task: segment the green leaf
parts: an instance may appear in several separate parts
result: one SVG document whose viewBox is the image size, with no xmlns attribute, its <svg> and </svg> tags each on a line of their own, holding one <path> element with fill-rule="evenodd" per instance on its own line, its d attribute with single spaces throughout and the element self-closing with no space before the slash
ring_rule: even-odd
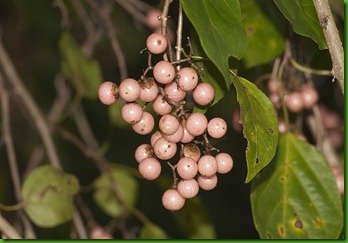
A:
<svg viewBox="0 0 348 243">
<path fill-rule="evenodd" d="M 244 55 L 247 45 L 247 37 L 242 22 L 242 17 L 239 2 L 238 0 L 202 0 L 200 1 L 184 0 L 182 2 L 185 13 L 197 31 L 201 44 L 205 52 L 209 58 L 215 65 L 224 77 L 227 88 L 229 88 L 230 80 L 228 59 L 232 56 L 239 60 Z"/>
<path fill-rule="evenodd" d="M 112 217 L 116 217 L 122 215 L 123 211 L 127 212 L 127 209 L 134 207 L 137 198 L 138 192 L 138 185 L 136 180 L 127 170 L 111 165 L 110 170 L 100 175 L 93 183 L 95 188 L 93 195 L 95 201 L 104 212 Z M 117 197 L 115 191 L 118 193 L 119 197 Z"/>
<path fill-rule="evenodd" d="M 233 83 L 237 92 L 237 97 L 240 107 L 240 112 L 241 122 L 243 126 L 243 133 L 248 142 L 246 150 L 247 170 L 247 176 L 245 182 L 246 183 L 250 182 L 257 174 L 263 168 L 271 161 L 275 154 L 278 141 L 279 132 L 278 131 L 278 122 L 273 105 L 266 95 L 254 84 L 243 78 L 237 76 L 231 71 L 233 79 Z"/>
<path fill-rule="evenodd" d="M 101 69 L 98 62 L 92 59 L 86 57 L 82 52 L 80 46 L 76 42 L 72 36 L 67 32 L 62 32 L 59 42 L 59 48 L 62 56 L 61 67 L 64 74 L 73 84 L 77 91 L 80 96 L 88 98 L 93 99 L 97 98 L 97 91 L 100 84 L 103 80 Z"/>
<path fill-rule="evenodd" d="M 158 226 L 154 224 L 150 223 L 143 226 L 140 230 L 139 235 L 139 239 L 169 239 L 169 238 L 163 229 L 162 229 Z"/>
<path fill-rule="evenodd" d="M 216 237 L 215 230 L 211 219 L 209 214 L 200 197 L 196 197 L 189 200 L 186 200 L 185 205 L 180 211 L 176 212 L 175 216 L 179 224 L 182 229 L 187 235 L 189 239 L 215 239 Z"/>
<path fill-rule="evenodd" d="M 273 23 L 261 8 L 260 4 L 255 0 L 244 0 L 240 1 L 243 17 L 243 21 L 244 27 L 248 37 L 248 47 L 245 55 L 243 59 L 246 67 L 249 68 L 272 61 L 275 57 L 282 53 L 284 49 L 284 38 Z"/>
<path fill-rule="evenodd" d="M 315 8 L 313 4 L 313 0 L 273 0 L 285 17 L 291 24 L 294 31 L 299 34 L 310 38 L 317 43 L 320 49 L 326 49 L 327 46 L 323 32 L 319 22 L 317 14 Z"/>
<path fill-rule="evenodd" d="M 251 203 L 255 226 L 262 238 L 305 239 L 337 239 L 343 227 L 343 216 L 341 199 L 337 187 L 336 181 L 328 164 L 319 152 L 311 145 L 299 139 L 291 133 L 281 134 L 277 154 L 277 155 L 270 165 L 266 168 L 253 180 L 252 184 Z"/>
<path fill-rule="evenodd" d="M 195 103 L 194 111 L 198 111 L 202 113 L 206 112 L 208 108 L 214 105 L 223 98 L 227 89 L 223 76 L 221 74 L 214 64 L 208 60 L 204 59 L 200 60 L 194 61 L 195 65 L 199 67 L 203 68 L 203 81 L 209 83 L 213 86 L 215 93 L 215 97 L 213 101 L 210 105 L 203 107 Z M 206 55 L 202 47 L 199 42 L 199 38 L 196 32 L 192 30 L 191 35 L 191 44 L 195 54 L 195 56 L 199 56 L 205 58 Z M 228 85 L 228 88 L 231 84 L 231 81 Z"/>
<path fill-rule="evenodd" d="M 73 175 L 62 172 L 55 169 L 49 165 L 44 165 L 39 167 L 38 167 L 31 172 L 25 180 L 22 189 L 21 194 L 24 201 L 28 202 L 28 204 L 24 209 L 33 223 L 39 227 L 46 228 L 54 227 L 67 222 L 72 219 L 72 216 L 75 209 L 73 202 L 73 197 L 79 190 L 79 183 L 77 178 Z"/>
</svg>

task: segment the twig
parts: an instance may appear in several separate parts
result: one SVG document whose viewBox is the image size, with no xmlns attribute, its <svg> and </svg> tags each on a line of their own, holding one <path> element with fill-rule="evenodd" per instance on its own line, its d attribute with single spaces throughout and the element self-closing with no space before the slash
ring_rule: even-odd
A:
<svg viewBox="0 0 348 243">
<path fill-rule="evenodd" d="M 180 60 L 181 58 L 182 41 L 182 37 L 183 19 L 183 13 L 182 4 L 180 0 L 179 1 L 179 7 L 178 12 L 179 10 L 178 17 L 178 22 L 177 33 L 176 50 L 176 61 Z M 180 65 L 177 65 L 177 69 L 179 70 L 180 69 Z"/>
<path fill-rule="evenodd" d="M 9 224 L 7 220 L 0 214 L 0 231 L 1 231 L 10 239 L 22 239 L 22 237 L 20 235 L 13 226 Z"/>
<path fill-rule="evenodd" d="M 60 25 L 63 28 L 70 26 L 70 22 L 69 17 L 68 10 L 63 0 L 55 0 L 52 2 L 52 6 L 57 7 L 58 7 L 62 15 L 62 17 Z"/>
<path fill-rule="evenodd" d="M 342 45 L 334 19 L 332 14 L 328 0 L 313 0 L 314 5 L 319 19 L 319 22 L 322 28 L 328 47 L 331 57 L 333 67 L 332 72 L 333 77 L 337 79 L 341 88 L 342 93 L 344 94 L 344 51 Z"/>
</svg>

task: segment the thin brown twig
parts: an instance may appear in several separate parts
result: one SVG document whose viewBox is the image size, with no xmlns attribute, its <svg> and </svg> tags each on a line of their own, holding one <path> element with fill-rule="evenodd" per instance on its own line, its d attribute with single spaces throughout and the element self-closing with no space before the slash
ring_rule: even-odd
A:
<svg viewBox="0 0 348 243">
<path fill-rule="evenodd" d="M 63 28 L 69 27 L 70 26 L 70 22 L 69 18 L 68 9 L 63 0 L 55 0 L 52 2 L 52 6 L 57 7 L 58 7 L 60 11 L 62 16 L 60 26 Z"/>
<path fill-rule="evenodd" d="M 9 239 L 22 239 L 22 237 L 20 235 L 12 225 L 0 214 L 0 231 L 4 233 L 8 238 Z"/>
</svg>

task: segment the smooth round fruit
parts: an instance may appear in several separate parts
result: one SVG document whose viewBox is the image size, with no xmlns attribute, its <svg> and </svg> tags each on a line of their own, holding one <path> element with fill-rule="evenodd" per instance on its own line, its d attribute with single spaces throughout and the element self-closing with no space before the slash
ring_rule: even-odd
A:
<svg viewBox="0 0 348 243">
<path fill-rule="evenodd" d="M 160 61 L 154 66 L 153 71 L 153 75 L 157 82 L 158 82 L 162 84 L 167 84 L 171 82 L 175 78 L 175 74 L 176 74 L 174 66 L 169 62 L 167 61 Z"/>
<path fill-rule="evenodd" d="M 169 114 L 164 114 L 160 119 L 158 123 L 159 127 L 159 128 L 163 134 L 167 135 L 171 135 L 175 133 L 178 129 L 180 125 L 180 124 L 177 118 L 173 115 Z"/>
<path fill-rule="evenodd" d="M 215 173 L 214 175 L 208 177 L 200 175 L 199 177 L 198 175 L 197 181 L 201 189 L 206 190 L 211 190 L 215 188 L 217 184 L 218 180 L 218 179 Z"/>
<path fill-rule="evenodd" d="M 285 102 L 288 109 L 292 112 L 296 113 L 302 110 L 304 107 L 302 98 L 301 93 L 297 92 L 294 92 L 290 93 L 284 97 Z"/>
<path fill-rule="evenodd" d="M 193 179 L 197 174 L 198 170 L 197 163 L 194 159 L 187 157 L 182 157 L 178 162 L 176 168 L 178 175 L 183 179 Z"/>
<path fill-rule="evenodd" d="M 89 233 L 89 239 L 113 239 L 112 235 L 102 228 L 103 227 L 98 226 L 94 226 Z"/>
<path fill-rule="evenodd" d="M 217 117 L 212 119 L 208 122 L 207 129 L 208 133 L 211 137 L 216 138 L 220 138 L 224 136 L 226 134 L 227 130 L 227 123 L 221 118 Z"/>
<path fill-rule="evenodd" d="M 153 116 L 148 112 L 147 111 L 143 111 L 143 115 L 140 121 L 139 122 L 132 125 L 132 129 L 137 133 L 141 135 L 144 135 L 149 134 L 153 130 L 155 123 Z"/>
<path fill-rule="evenodd" d="M 281 100 L 279 95 L 277 94 L 279 93 L 271 93 L 270 95 L 269 93 L 269 98 L 272 103 L 276 109 L 279 109 L 281 106 Z"/>
<path fill-rule="evenodd" d="M 183 136 L 184 132 L 183 126 L 181 125 L 180 124 L 177 130 L 177 131 L 170 135 L 162 134 L 163 137 L 167 140 L 171 142 L 176 143 L 180 142 Z"/>
<path fill-rule="evenodd" d="M 163 115 L 162 116 L 171 112 L 172 110 L 172 108 L 170 104 L 166 101 L 162 95 L 158 95 L 152 103 L 153 110 L 159 115 Z"/>
<path fill-rule="evenodd" d="M 159 131 L 157 131 L 151 135 L 150 142 L 151 146 L 154 146 L 155 142 L 161 137 L 162 137 L 162 133 Z"/>
<path fill-rule="evenodd" d="M 233 160 L 231 156 L 229 154 L 225 153 L 218 153 L 215 157 L 215 159 L 217 163 L 217 172 L 221 174 L 225 174 L 231 171 L 233 167 Z"/>
<path fill-rule="evenodd" d="M 162 27 L 161 26 L 161 22 L 159 17 L 161 16 L 161 10 L 155 8 L 150 10 L 149 10 L 146 15 L 146 25 L 149 27 L 154 29 Z"/>
<path fill-rule="evenodd" d="M 185 91 L 190 91 L 194 89 L 197 86 L 198 82 L 198 75 L 196 71 L 192 68 L 188 67 L 183 67 L 185 68 L 180 69 L 177 74 L 179 76 L 178 81 L 178 83 L 181 89 Z"/>
<path fill-rule="evenodd" d="M 138 103 L 134 102 L 130 102 L 132 103 L 127 103 L 123 105 L 121 112 L 122 117 L 124 121 L 130 124 L 135 124 L 139 122 L 142 118 L 143 114 L 143 110 L 141 106 Z"/>
<path fill-rule="evenodd" d="M 270 92 L 271 93 L 276 94 L 278 91 L 278 84 L 276 79 L 273 78 L 269 80 L 267 84 L 268 89 Z"/>
<path fill-rule="evenodd" d="M 200 174 L 200 175 L 209 177 L 210 176 L 214 175 L 217 171 L 217 162 L 215 158 L 211 155 L 203 155 L 198 161 L 198 171 Z"/>
<path fill-rule="evenodd" d="M 134 79 L 130 78 L 127 78 L 120 83 L 119 90 L 119 94 L 122 99 L 127 102 L 132 102 L 136 100 L 139 97 L 140 93 L 140 86 L 138 81 Z"/>
<path fill-rule="evenodd" d="M 180 180 L 177 186 L 177 190 L 182 197 L 187 198 L 192 198 L 196 196 L 198 194 L 199 190 L 199 186 L 198 182 L 194 179 L 190 179 L 188 180 Z"/>
<path fill-rule="evenodd" d="M 208 122 L 206 116 L 199 112 L 192 112 L 188 117 L 186 121 L 186 128 L 188 132 L 194 136 L 198 136 L 203 134 L 207 127 Z"/>
<path fill-rule="evenodd" d="M 192 95 L 195 102 L 200 105 L 204 106 L 210 104 L 213 100 L 215 96 L 215 92 L 213 86 L 206 82 L 201 82 L 203 83 L 199 83 L 197 86 L 193 91 Z"/>
<path fill-rule="evenodd" d="M 201 152 L 199 148 L 196 144 L 192 143 L 188 144 L 187 143 L 184 147 L 183 152 L 184 157 L 188 157 L 194 159 L 192 160 L 198 161 L 201 156 Z"/>
<path fill-rule="evenodd" d="M 114 83 L 109 81 L 105 81 L 99 86 L 98 91 L 98 96 L 100 101 L 105 105 L 109 105 L 114 104 L 117 100 L 119 96 L 119 90 L 118 86 Z"/>
<path fill-rule="evenodd" d="M 184 100 L 185 96 L 186 96 L 186 92 L 185 91 L 181 89 L 175 81 L 173 81 L 168 84 L 165 85 L 164 90 L 165 94 L 167 95 L 168 99 L 174 102 L 178 102 L 177 103 L 183 100 Z"/>
<path fill-rule="evenodd" d="M 146 41 L 146 46 L 149 52 L 153 53 L 154 54 L 158 54 L 163 53 L 166 49 L 168 45 L 167 40 L 165 36 L 159 33 L 155 32 L 148 36 L 148 37 Z"/>
<path fill-rule="evenodd" d="M 184 205 L 185 203 L 185 198 L 181 196 L 177 190 L 172 188 L 165 191 L 162 197 L 162 203 L 165 208 L 172 211 L 180 210 Z"/>
<path fill-rule="evenodd" d="M 153 78 L 148 78 L 141 82 L 140 85 L 140 92 L 139 97 L 142 101 L 146 102 L 150 102 L 154 100 L 155 100 L 158 95 L 158 86 L 154 80 Z"/>
<path fill-rule="evenodd" d="M 138 146 L 135 151 L 135 158 L 138 163 L 139 163 L 143 160 L 147 158 L 153 157 L 154 155 L 153 149 L 151 145 L 149 144 L 142 144 Z"/>
<path fill-rule="evenodd" d="M 145 178 L 149 180 L 154 180 L 158 178 L 161 172 L 161 165 L 159 161 L 157 159 L 153 158 L 147 158 L 143 160 L 138 164 L 138 169 L 140 174 Z"/>
<path fill-rule="evenodd" d="M 238 109 L 234 111 L 232 117 L 232 127 L 238 132 L 242 132 L 243 130 L 243 126 L 240 122 L 240 110 Z"/>
<path fill-rule="evenodd" d="M 318 92 L 312 87 L 308 85 L 303 85 L 301 89 L 301 94 L 304 108 L 309 109 L 313 107 L 317 102 L 319 98 Z"/>
<path fill-rule="evenodd" d="M 154 147 L 154 152 L 157 157 L 162 160 L 168 160 L 172 158 L 176 153 L 177 149 L 177 145 L 174 143 L 167 141 L 165 138 L 161 137 L 155 143 L 153 149 Z"/>
<path fill-rule="evenodd" d="M 192 141 L 195 137 L 194 135 L 190 134 L 187 130 L 186 125 L 183 126 L 184 130 L 184 133 L 182 138 L 180 142 L 183 143 L 188 143 Z"/>
</svg>

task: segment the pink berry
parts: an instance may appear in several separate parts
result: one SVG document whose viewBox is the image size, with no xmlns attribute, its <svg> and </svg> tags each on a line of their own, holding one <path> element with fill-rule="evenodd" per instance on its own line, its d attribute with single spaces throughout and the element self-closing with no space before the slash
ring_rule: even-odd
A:
<svg viewBox="0 0 348 243">
<path fill-rule="evenodd" d="M 112 235 L 105 230 L 101 227 L 100 226 L 96 226 L 92 228 L 89 234 L 89 238 L 92 239 L 113 239 Z"/>
<path fill-rule="evenodd" d="M 225 174 L 231 171 L 233 167 L 233 160 L 231 156 L 229 154 L 225 153 L 218 153 L 215 157 L 215 158 L 217 162 L 217 172 L 221 174 Z"/>
<path fill-rule="evenodd" d="M 158 178 L 161 172 L 161 165 L 159 161 L 157 159 L 153 158 L 147 158 L 143 160 L 138 164 L 138 169 L 140 174 L 145 178 L 149 180 L 154 180 Z"/>
<path fill-rule="evenodd" d="M 137 80 L 131 78 L 127 78 L 120 83 L 119 90 L 119 94 L 123 100 L 124 100 L 127 102 L 132 102 L 136 100 L 139 97 L 140 93 L 140 86 Z"/>
<path fill-rule="evenodd" d="M 180 142 L 183 143 L 188 143 L 192 141 L 195 137 L 194 135 L 190 134 L 187 130 L 186 125 L 183 126 L 184 130 L 184 133 L 182 138 Z"/>
<path fill-rule="evenodd" d="M 164 114 L 160 119 L 158 124 L 159 126 L 159 128 L 163 134 L 167 135 L 171 135 L 175 133 L 178 129 L 180 125 L 179 121 L 174 115 L 168 114 Z"/>
<path fill-rule="evenodd" d="M 167 141 L 165 138 L 161 137 L 155 143 L 153 149 L 154 147 L 154 152 L 157 157 L 162 160 L 168 160 L 170 159 L 176 154 L 177 150 L 177 145 L 174 143 Z"/>
<path fill-rule="evenodd" d="M 146 102 L 150 102 L 154 100 L 158 95 L 158 86 L 156 83 L 153 78 L 148 78 L 141 82 L 140 85 L 140 92 L 139 97 L 142 101 Z"/>
<path fill-rule="evenodd" d="M 183 153 L 184 157 L 188 157 L 194 159 L 192 160 L 198 161 L 201 156 L 201 152 L 199 148 L 196 144 L 192 143 L 191 143 L 184 145 Z"/>
<path fill-rule="evenodd" d="M 114 104 L 117 100 L 119 96 L 119 91 L 118 87 L 115 83 L 108 81 L 106 81 L 101 84 L 98 89 L 98 96 L 100 100 L 103 104 L 108 105 Z"/>
<path fill-rule="evenodd" d="M 308 85 L 303 85 L 301 89 L 301 92 L 303 103 L 304 108 L 309 109 L 313 107 L 317 102 L 319 98 L 318 92 L 312 87 Z"/>
<path fill-rule="evenodd" d="M 203 176 L 209 176 L 207 177 L 214 175 L 217 171 L 217 162 L 215 158 L 211 155 L 203 155 L 198 161 L 198 169 L 199 173 Z"/>
<path fill-rule="evenodd" d="M 201 189 L 206 190 L 211 190 L 215 188 L 217 184 L 218 180 L 218 179 L 215 173 L 214 175 L 208 177 L 206 176 L 201 176 L 203 175 L 198 176 L 197 181 Z"/>
<path fill-rule="evenodd" d="M 194 89 L 192 94 L 193 96 L 194 101 L 198 104 L 204 106 L 210 104 L 213 100 L 215 96 L 215 92 L 214 89 L 211 84 L 210 84 L 206 82 L 201 82 L 203 83 L 199 83 L 195 89 Z"/>
<path fill-rule="evenodd" d="M 177 190 L 182 197 L 187 198 L 192 198 L 196 196 L 198 194 L 199 190 L 199 186 L 198 182 L 194 179 L 190 179 L 188 180 L 180 180 L 177 186 Z"/>
<path fill-rule="evenodd" d="M 172 108 L 170 104 L 166 101 L 162 95 L 158 95 L 152 103 L 152 106 L 155 112 L 159 115 L 164 115 L 170 113 L 172 110 Z"/>
<path fill-rule="evenodd" d="M 211 137 L 216 138 L 220 138 L 224 136 L 226 134 L 227 130 L 227 123 L 221 118 L 216 117 L 216 118 L 211 119 L 208 123 L 207 128 L 208 133 Z"/>
<path fill-rule="evenodd" d="M 181 125 L 180 124 L 177 130 L 177 131 L 170 135 L 162 134 L 163 137 L 170 142 L 176 143 L 180 142 L 183 136 L 184 132 L 183 126 Z"/>
<path fill-rule="evenodd" d="M 184 206 L 185 202 L 185 198 L 180 195 L 176 189 L 175 189 L 172 188 L 165 191 L 162 197 L 162 203 L 165 208 L 172 211 L 179 210 Z"/>
<path fill-rule="evenodd" d="M 178 162 L 176 168 L 178 175 L 183 179 L 193 179 L 197 174 L 198 170 L 197 163 L 194 159 L 187 157 L 182 157 Z"/>
<path fill-rule="evenodd" d="M 269 98 L 272 103 L 276 109 L 279 109 L 281 107 L 281 103 L 280 96 L 276 93 L 271 93 L 269 96 Z"/>
<path fill-rule="evenodd" d="M 140 144 L 135 151 L 135 158 L 138 163 L 139 163 L 143 160 L 147 158 L 153 157 L 154 155 L 153 149 L 151 145 L 149 144 Z"/>
<path fill-rule="evenodd" d="M 198 75 L 196 71 L 192 68 L 188 67 L 184 67 L 177 73 L 179 77 L 178 79 L 178 83 L 181 89 L 185 91 L 190 91 L 194 89 L 197 86 L 198 82 Z"/>
<path fill-rule="evenodd" d="M 271 93 L 276 94 L 278 91 L 278 84 L 276 79 L 273 78 L 269 80 L 267 84 L 268 89 L 270 92 Z"/>
<path fill-rule="evenodd" d="M 243 127 L 241 123 L 240 122 L 240 110 L 238 109 L 234 111 L 232 117 L 232 126 L 237 132 L 241 132 L 243 131 Z"/>
<path fill-rule="evenodd" d="M 146 43 L 146 48 L 147 46 L 148 51 L 154 54 L 158 54 L 163 53 L 166 49 L 168 44 L 165 36 L 159 33 L 157 33 L 155 32 L 148 36 Z"/>
<path fill-rule="evenodd" d="M 295 91 L 295 92 L 290 93 L 284 97 L 285 102 L 287 107 L 290 111 L 295 113 L 300 111 L 304 108 L 303 103 L 302 97 L 300 93 Z"/>
<path fill-rule="evenodd" d="M 122 107 L 121 114 L 124 121 L 130 124 L 134 124 L 138 123 L 141 119 L 143 115 L 143 110 L 141 106 L 138 103 L 134 102 L 130 102 L 132 103 L 127 103 Z"/>
<path fill-rule="evenodd" d="M 154 66 L 153 71 L 153 75 L 157 82 L 158 82 L 162 84 L 167 84 L 171 82 L 175 78 L 175 74 L 176 74 L 174 66 L 169 62 L 167 61 L 160 61 Z"/>
<path fill-rule="evenodd" d="M 161 10 L 157 9 L 152 9 L 148 11 L 146 15 L 146 25 L 151 28 L 157 28 L 161 27 L 161 22 L 159 18 L 161 15 Z"/>
<path fill-rule="evenodd" d="M 132 125 L 132 129 L 137 133 L 141 135 L 145 135 L 148 134 L 153 130 L 155 123 L 153 116 L 148 112 L 147 111 L 143 111 L 143 115 L 140 121 Z"/>
<path fill-rule="evenodd" d="M 162 137 L 162 133 L 159 131 L 157 131 L 151 135 L 150 142 L 151 146 L 154 146 L 155 142 L 161 137 Z"/>
<path fill-rule="evenodd" d="M 199 112 L 195 112 L 190 114 L 186 121 L 186 127 L 188 132 L 194 136 L 198 136 L 203 134 L 207 127 L 208 122 L 206 116 Z"/>
<path fill-rule="evenodd" d="M 164 90 L 165 94 L 167 95 L 168 99 L 174 102 L 178 102 L 177 103 L 183 100 L 184 100 L 185 96 L 186 96 L 186 92 L 185 91 L 181 89 L 175 81 L 173 81 L 168 84 L 165 85 Z"/>
</svg>

